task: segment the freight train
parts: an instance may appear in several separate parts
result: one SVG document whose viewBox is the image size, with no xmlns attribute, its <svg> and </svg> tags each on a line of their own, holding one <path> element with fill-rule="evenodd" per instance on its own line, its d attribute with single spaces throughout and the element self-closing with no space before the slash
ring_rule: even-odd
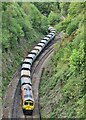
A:
<svg viewBox="0 0 86 120">
<path fill-rule="evenodd" d="M 53 27 L 49 27 L 48 30 L 49 34 L 44 37 L 33 49 L 24 60 L 22 63 L 21 68 L 20 78 L 21 88 L 21 92 L 22 106 L 23 112 L 26 116 L 26 114 L 31 115 L 32 115 L 35 105 L 34 97 L 33 94 L 32 87 L 31 72 L 31 68 L 33 63 L 37 57 L 44 48 L 46 46 L 47 46 L 48 43 L 55 38 L 56 33 L 54 28 Z"/>
</svg>

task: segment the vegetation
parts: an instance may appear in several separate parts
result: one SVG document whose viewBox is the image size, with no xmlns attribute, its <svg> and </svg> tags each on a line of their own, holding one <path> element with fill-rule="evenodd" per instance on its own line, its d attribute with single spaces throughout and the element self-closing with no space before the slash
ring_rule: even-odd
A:
<svg viewBox="0 0 86 120">
<path fill-rule="evenodd" d="M 31 49 L 43 36 L 44 33 L 45 35 L 48 27 L 48 21 L 46 16 L 42 15 L 38 9 L 36 8 L 34 4 L 28 3 L 2 3 L 2 41 L 3 55 L 2 59 L 3 63 L 2 68 L 3 73 L 3 78 L 2 83 L 3 81 L 2 91 L 3 95 L 4 93 L 7 88 L 7 86 L 12 78 L 15 71 L 18 67 L 20 65 L 21 61 L 28 53 Z"/>
<path fill-rule="evenodd" d="M 48 23 L 52 25 L 52 26 L 59 22 L 60 20 L 60 14 L 54 13 L 56 12 L 51 11 L 48 17 L 48 21 L 50 21 Z"/>
<path fill-rule="evenodd" d="M 8 2 L 10 3 L 2 3 L 2 11 L 1 9 L 2 15 L 2 49 L 2 59 L 3 63 L 2 68 L 3 68 L 2 73 L 3 77 L 2 82 L 3 83 L 2 90 L 3 96 L 5 92 L 9 83 L 12 79 L 13 75 L 20 64 L 22 59 L 23 59 L 34 46 L 47 32 L 48 24 L 49 24 L 55 27 L 57 32 L 58 33 L 62 31 L 64 32 L 64 34 L 61 41 L 58 41 L 58 42 L 55 47 L 55 51 L 53 56 L 49 62 L 49 63 L 44 71 L 43 75 L 41 79 L 40 88 L 40 98 L 41 112 L 42 118 L 81 118 L 79 119 L 84 118 L 84 99 L 86 96 L 84 84 L 85 78 L 84 72 L 86 68 L 85 65 L 86 57 L 85 52 L 84 31 L 84 27 L 85 19 L 84 21 L 85 7 L 85 3 L 81 2 L 79 3 L 75 2 L 61 3 L 63 2 L 51 3 L 41 3 L 43 2 L 35 3 L 26 3 L 18 2 L 12 3 Z M 1 51 L 0 49 L 0 53 L 1 55 Z M 0 95 L 1 97 L 1 93 L 0 91 Z"/>
<path fill-rule="evenodd" d="M 60 3 L 61 18 L 60 19 L 59 23 L 55 23 L 55 27 L 57 31 L 57 32 L 64 31 L 65 33 L 61 41 L 58 42 L 55 47 L 55 51 L 53 56 L 49 62 L 49 63 L 45 69 L 44 70 L 43 77 L 42 75 L 40 86 L 40 93 L 41 109 L 42 117 L 51 118 L 80 118 L 80 119 L 85 117 L 84 112 L 84 99 L 86 95 L 85 90 L 84 83 L 85 77 L 84 73 L 85 69 L 85 53 L 84 48 L 85 50 L 84 39 L 84 20 L 85 4 L 83 3 Z"/>
<path fill-rule="evenodd" d="M 40 12 L 46 16 L 48 16 L 49 15 L 51 11 L 53 11 L 57 13 L 61 12 L 59 10 L 59 3 L 57 2 L 51 2 L 53 3 L 47 2 L 46 3 L 44 2 L 45 3 L 39 2 L 34 2 L 34 4 L 40 11 Z"/>
</svg>

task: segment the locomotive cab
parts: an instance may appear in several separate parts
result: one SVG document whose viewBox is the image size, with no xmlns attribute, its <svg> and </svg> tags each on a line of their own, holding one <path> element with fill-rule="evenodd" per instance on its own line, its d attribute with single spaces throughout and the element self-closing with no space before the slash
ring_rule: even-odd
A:
<svg viewBox="0 0 86 120">
<path fill-rule="evenodd" d="M 31 115 L 32 115 L 34 107 L 34 102 L 31 100 L 25 100 L 23 104 L 23 110 L 24 114 Z"/>
<path fill-rule="evenodd" d="M 23 101 L 22 105 L 23 113 L 26 115 L 32 115 L 34 108 L 34 101 L 32 92 L 32 88 L 30 82 L 29 84 L 25 83 L 26 84 L 22 83 L 24 84 L 22 87 L 22 103 Z"/>
</svg>

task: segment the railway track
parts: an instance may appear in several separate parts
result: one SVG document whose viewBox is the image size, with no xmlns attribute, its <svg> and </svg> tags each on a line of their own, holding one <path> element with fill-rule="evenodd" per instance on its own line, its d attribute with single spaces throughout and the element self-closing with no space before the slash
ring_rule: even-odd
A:
<svg viewBox="0 0 86 120">
<path fill-rule="evenodd" d="M 32 71 L 31 74 L 32 80 L 33 90 L 35 102 L 35 108 L 33 112 L 33 115 L 31 116 L 24 116 L 21 106 L 21 97 L 20 84 L 19 79 L 20 73 L 18 69 L 13 79 L 13 81 L 9 86 L 9 88 L 6 94 L 4 107 L 3 110 L 3 118 L 12 118 L 10 119 L 17 118 L 24 118 L 25 120 L 29 119 L 27 120 L 33 120 L 33 118 L 37 118 L 37 120 L 40 120 L 41 118 L 40 110 L 39 95 L 39 89 L 40 79 L 42 71 L 42 70 L 46 65 L 49 59 L 53 53 L 54 49 L 54 44 L 59 40 L 60 40 L 61 37 L 58 34 L 55 39 L 51 41 L 48 45 L 43 51 L 42 53 L 37 59 L 34 63 L 32 67 Z M 15 85 L 16 83 L 16 87 Z"/>
</svg>

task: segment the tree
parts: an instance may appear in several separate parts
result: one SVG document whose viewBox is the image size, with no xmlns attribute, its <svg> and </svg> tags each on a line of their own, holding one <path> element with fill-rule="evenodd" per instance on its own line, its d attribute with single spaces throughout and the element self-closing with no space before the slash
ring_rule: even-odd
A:
<svg viewBox="0 0 86 120">
<path fill-rule="evenodd" d="M 49 2 L 51 3 L 47 2 L 46 3 L 44 2 L 45 3 L 38 2 L 33 4 L 39 9 L 41 13 L 47 16 L 49 15 L 51 11 L 56 12 L 58 13 L 59 11 L 59 2 Z"/>
<path fill-rule="evenodd" d="M 51 11 L 48 17 L 48 20 L 50 25 L 54 25 L 60 21 L 60 15 L 52 11 Z"/>
<path fill-rule="evenodd" d="M 70 3 L 68 2 L 61 2 L 60 5 L 61 13 L 64 17 L 65 16 L 68 14 L 68 10 Z"/>
</svg>

